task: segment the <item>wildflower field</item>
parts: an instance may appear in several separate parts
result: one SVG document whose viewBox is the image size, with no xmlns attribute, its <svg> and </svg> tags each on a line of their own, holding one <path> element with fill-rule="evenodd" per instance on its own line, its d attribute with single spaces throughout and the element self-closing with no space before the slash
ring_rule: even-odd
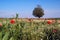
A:
<svg viewBox="0 0 60 40">
<path fill-rule="evenodd" d="M 37 20 L 34 21 L 34 19 L 28 19 L 25 21 L 24 22 L 21 18 L 20 20 L 18 19 L 0 19 L 0 40 L 60 40 L 60 24 L 58 20 L 57 19 L 53 20 L 41 20 L 37 21 L 39 20 L 35 21 Z"/>
</svg>

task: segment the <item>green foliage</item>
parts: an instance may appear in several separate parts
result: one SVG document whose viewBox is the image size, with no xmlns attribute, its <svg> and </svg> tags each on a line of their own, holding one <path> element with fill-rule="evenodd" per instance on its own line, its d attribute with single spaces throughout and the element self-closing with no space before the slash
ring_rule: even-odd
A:
<svg viewBox="0 0 60 40">
<path fill-rule="evenodd" d="M 0 40 L 2 40 L 2 32 L 0 32 Z"/>
<path fill-rule="evenodd" d="M 3 36 L 2 40 L 8 40 L 9 39 L 9 35 L 10 35 L 8 31 L 6 34 L 5 32 L 4 38 Z"/>
<path fill-rule="evenodd" d="M 14 40 L 14 37 L 12 37 L 8 40 Z"/>
</svg>

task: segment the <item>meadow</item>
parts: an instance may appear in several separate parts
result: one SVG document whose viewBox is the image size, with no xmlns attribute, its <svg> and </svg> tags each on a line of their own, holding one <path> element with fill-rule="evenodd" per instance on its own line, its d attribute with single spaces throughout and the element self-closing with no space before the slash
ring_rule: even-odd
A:
<svg viewBox="0 0 60 40">
<path fill-rule="evenodd" d="M 0 40 L 58 40 L 56 39 L 60 40 L 60 35 L 59 37 L 60 33 L 60 19 L 27 19 L 29 18 L 25 19 L 20 19 L 16 18 L 12 19 L 14 18 L 9 19 L 8 18 L 4 19 L 0 19 Z"/>
</svg>

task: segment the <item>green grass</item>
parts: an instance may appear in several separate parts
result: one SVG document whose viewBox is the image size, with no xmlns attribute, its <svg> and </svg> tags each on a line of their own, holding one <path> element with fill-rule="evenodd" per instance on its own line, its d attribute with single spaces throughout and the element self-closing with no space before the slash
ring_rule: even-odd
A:
<svg viewBox="0 0 60 40">
<path fill-rule="evenodd" d="M 2 23 L 2 26 L 0 26 L 0 39 L 3 40 L 39 40 L 43 39 L 44 40 L 44 39 L 45 38 L 45 40 L 49 40 L 47 39 L 45 37 L 46 37 L 46 32 L 43 30 L 47 29 L 52 29 L 50 28 L 56 29 L 54 28 L 59 29 L 60 28 L 59 24 L 60 26 L 60 24 L 56 22 L 57 23 L 49 24 L 48 24 L 46 20 L 42 22 L 38 22 L 32 21 L 28 22 L 24 21 L 19 21 L 15 19 L 16 22 L 13 24 L 11 24 L 9 19 L 3 19 L 5 20 L 0 20 L 0 23 Z M 5 21 L 5 22 L 4 23 L 4 21 Z M 47 31 L 48 30 L 46 30 L 46 31 Z"/>
</svg>

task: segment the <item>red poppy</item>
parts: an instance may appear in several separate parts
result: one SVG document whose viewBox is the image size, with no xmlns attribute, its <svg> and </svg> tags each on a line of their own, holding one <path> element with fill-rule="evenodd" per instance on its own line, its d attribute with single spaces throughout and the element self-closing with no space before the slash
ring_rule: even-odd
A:
<svg viewBox="0 0 60 40">
<path fill-rule="evenodd" d="M 11 20 L 10 21 L 11 24 L 15 24 L 15 20 L 13 19 Z"/>
<path fill-rule="evenodd" d="M 52 21 L 50 20 L 47 21 L 48 24 L 52 24 Z"/>
<path fill-rule="evenodd" d="M 1 22 L 0 25 L 1 26 L 2 26 Z"/>
<path fill-rule="evenodd" d="M 56 33 L 58 31 L 55 29 L 54 28 L 53 33 Z"/>
</svg>

